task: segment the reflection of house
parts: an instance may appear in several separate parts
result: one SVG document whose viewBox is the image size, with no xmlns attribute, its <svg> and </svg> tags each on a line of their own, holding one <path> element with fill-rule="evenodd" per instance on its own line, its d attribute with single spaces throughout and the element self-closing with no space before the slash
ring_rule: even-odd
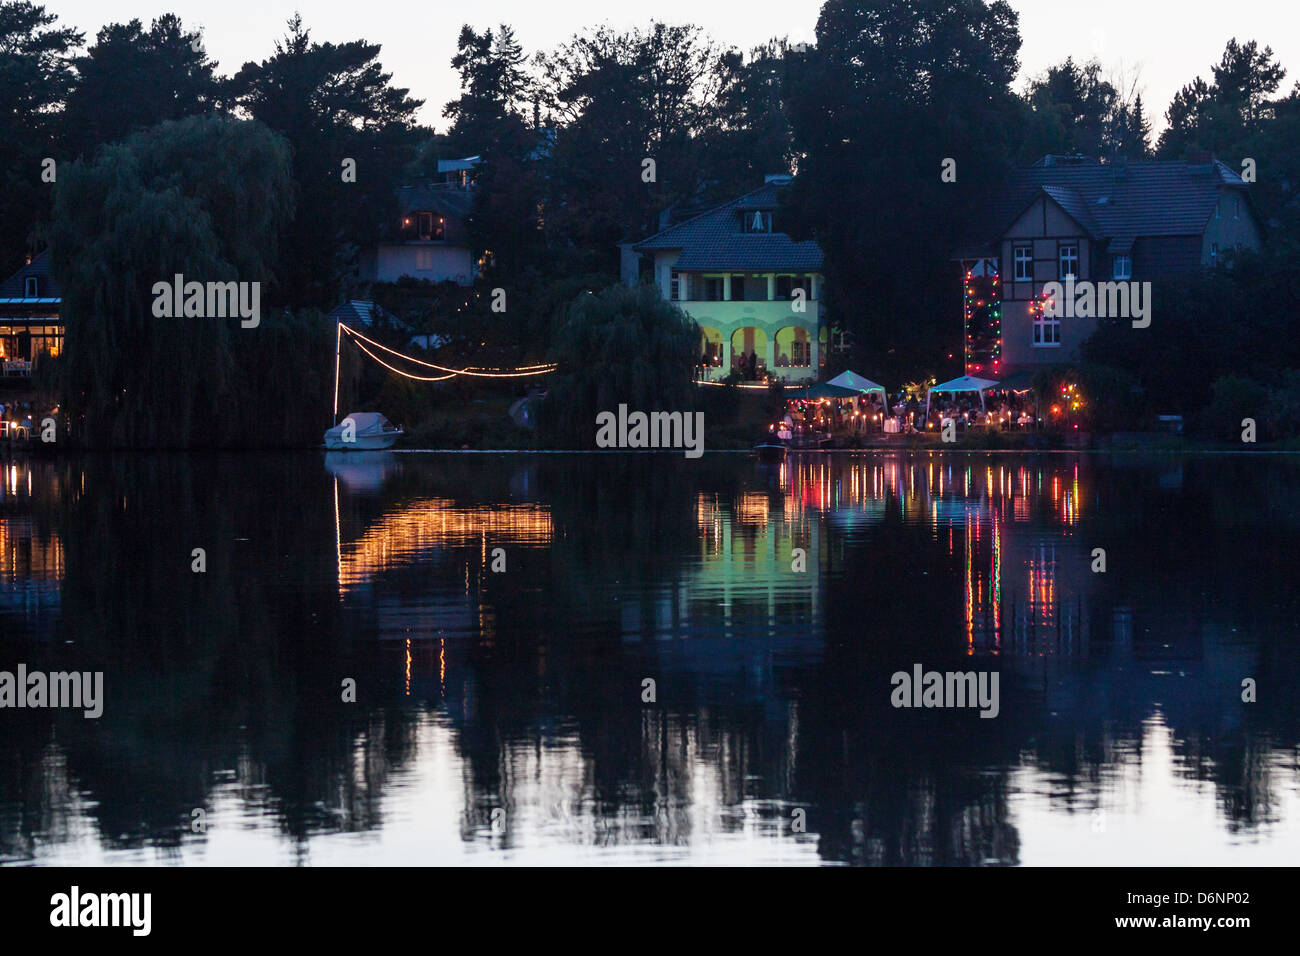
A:
<svg viewBox="0 0 1300 956">
<path fill-rule="evenodd" d="M 450 181 L 406 186 L 399 189 L 399 222 L 389 237 L 364 252 L 361 260 L 360 277 L 363 281 L 390 282 L 406 277 L 434 282 L 451 281 L 463 286 L 471 285 L 477 272 L 466 224 L 473 202 L 472 184 L 468 176 L 474 163 L 466 160 L 454 162 L 456 169 L 443 170 L 444 162 L 438 165 Z"/>
<path fill-rule="evenodd" d="M 822 252 L 814 241 L 795 242 L 780 229 L 779 190 L 790 183 L 789 176 L 769 176 L 764 186 L 667 229 L 634 246 L 635 251 L 652 257 L 654 281 L 665 298 L 677 304 L 700 325 L 703 333 L 702 354 L 708 379 L 717 379 L 742 366 L 742 358 L 753 354 L 760 372 L 764 369 L 789 382 L 815 378 L 825 359 L 826 333 L 821 312 Z"/>
<path fill-rule="evenodd" d="M 1220 162 L 1116 162 L 1108 165 L 1081 157 L 1048 156 L 1032 166 L 1015 171 L 992 203 L 966 246 L 956 252 L 965 272 L 966 374 L 997 375 L 1022 368 L 1078 360 L 1078 348 L 1097 326 L 1096 317 L 1048 316 L 1040 306 L 1044 283 L 1074 280 L 1099 283 L 1152 281 L 1218 265 L 1232 249 L 1259 247 L 1261 231 L 1244 182 L 1237 172 Z"/>
<path fill-rule="evenodd" d="M 30 378 L 33 362 L 43 353 L 58 355 L 63 345 L 63 327 L 60 317 L 61 293 L 50 271 L 49 254 L 47 249 L 39 254 L 0 285 L 0 374 L 7 378 Z"/>
</svg>

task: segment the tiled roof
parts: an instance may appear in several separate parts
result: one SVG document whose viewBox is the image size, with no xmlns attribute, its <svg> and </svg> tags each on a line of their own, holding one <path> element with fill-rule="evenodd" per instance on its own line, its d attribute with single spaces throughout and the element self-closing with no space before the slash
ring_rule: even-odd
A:
<svg viewBox="0 0 1300 956">
<path fill-rule="evenodd" d="M 344 325 L 355 326 L 372 326 L 379 318 L 392 319 L 382 308 L 367 300 L 349 300 L 334 308 L 329 314 L 330 320 L 341 321 Z"/>
<path fill-rule="evenodd" d="M 1094 237 L 1098 235 L 1097 226 L 1091 214 L 1088 204 L 1077 191 L 1068 187 L 1049 185 L 1043 185 L 1042 190 L 1073 218 L 1086 232 L 1090 236 Z"/>
<path fill-rule="evenodd" d="M 813 241 L 796 242 L 784 233 L 741 233 L 739 214 L 745 210 L 777 208 L 779 185 L 769 183 L 740 197 L 662 231 L 635 245 L 635 249 L 642 252 L 682 250 L 675 264 L 676 269 L 698 271 L 726 270 L 749 271 L 819 271 L 823 266 L 821 248 Z"/>
<path fill-rule="evenodd" d="M 1015 170 L 966 245 L 974 247 L 997 240 L 1031 204 L 1036 196 L 1046 193 L 1095 238 L 1113 239 L 1119 248 L 1139 237 L 1203 235 L 1221 191 L 1226 188 L 1245 190 L 1245 183 L 1234 170 L 1220 162 L 1195 164 L 1179 161 L 1162 161 L 1104 164 L 1089 159 L 1040 164 Z"/>
<path fill-rule="evenodd" d="M 442 184 L 420 184 L 401 187 L 398 191 L 400 210 L 402 214 L 417 211 L 437 211 L 463 219 L 470 214 L 473 200 L 473 190 Z"/>
<path fill-rule="evenodd" d="M 59 287 L 51 272 L 48 249 L 42 251 L 27 264 L 0 283 L 0 298 L 15 299 L 26 297 L 26 279 L 30 277 L 39 277 L 38 290 L 38 297 L 43 299 L 60 298 L 61 294 Z"/>
</svg>

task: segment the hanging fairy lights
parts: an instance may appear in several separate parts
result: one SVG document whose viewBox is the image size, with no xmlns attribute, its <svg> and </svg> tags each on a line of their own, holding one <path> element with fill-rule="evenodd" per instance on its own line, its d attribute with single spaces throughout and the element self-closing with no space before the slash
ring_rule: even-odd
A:
<svg viewBox="0 0 1300 956">
<path fill-rule="evenodd" d="M 360 351 L 377 363 L 392 372 L 410 380 L 425 382 L 440 382 L 459 376 L 494 379 L 511 379 L 544 375 L 555 371 L 558 366 L 554 363 L 539 364 L 508 369 L 470 366 L 458 369 L 443 366 L 407 355 L 374 340 L 340 322 L 336 331 L 336 352 L 334 392 L 334 419 L 337 424 L 339 401 L 341 346 L 344 331 L 350 336 Z M 419 375 L 394 366 L 371 351 L 367 344 L 407 362 L 445 373 L 437 376 Z"/>
<path fill-rule="evenodd" d="M 983 371 L 999 372 L 1002 341 L 1001 326 L 1002 309 L 1000 271 L 994 259 L 984 259 L 965 269 L 963 281 L 963 306 L 966 374 Z"/>
<path fill-rule="evenodd" d="M 396 373 L 415 380 L 426 381 L 441 381 L 459 375 L 483 378 L 517 378 L 547 374 L 556 370 L 557 363 L 547 363 L 518 367 L 511 369 L 469 366 L 461 369 L 456 369 L 440 365 L 410 356 L 382 344 L 341 323 L 338 328 L 352 337 L 360 349 L 373 359 Z M 363 346 L 362 342 L 400 358 L 405 361 L 446 373 L 440 377 L 417 376 L 393 367 L 380 359 Z"/>
</svg>

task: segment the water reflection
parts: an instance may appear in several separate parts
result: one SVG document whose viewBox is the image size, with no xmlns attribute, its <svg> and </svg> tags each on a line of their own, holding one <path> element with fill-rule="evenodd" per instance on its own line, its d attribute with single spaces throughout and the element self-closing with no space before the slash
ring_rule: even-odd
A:
<svg viewBox="0 0 1300 956">
<path fill-rule="evenodd" d="M 41 710 L 0 711 L 0 861 L 205 863 L 538 861 L 679 861 L 895 864 L 1282 862 L 1296 840 L 1300 681 L 1291 582 L 1300 470 L 1289 458 L 1178 459 L 937 455 L 805 456 L 765 468 L 738 457 L 375 455 L 117 458 L 8 463 L 0 503 L 0 668 L 103 669 L 108 698 L 101 720 Z M 996 668 L 1002 675 L 1001 716 L 890 708 L 889 675 L 919 662 L 936 669 Z M 1258 681 L 1259 702 L 1242 704 L 1242 679 Z M 207 550 L 207 572 L 190 572 L 192 548 Z M 356 703 L 342 701 L 343 680 L 356 680 Z"/>
</svg>

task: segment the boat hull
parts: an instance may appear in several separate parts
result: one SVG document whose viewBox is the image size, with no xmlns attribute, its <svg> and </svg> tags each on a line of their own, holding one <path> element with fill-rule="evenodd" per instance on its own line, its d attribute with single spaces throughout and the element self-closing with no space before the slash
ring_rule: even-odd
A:
<svg viewBox="0 0 1300 956">
<path fill-rule="evenodd" d="M 325 448 L 330 451 L 370 451 L 385 450 L 391 448 L 400 436 L 402 432 L 398 431 L 376 435 L 357 435 L 354 441 L 346 442 L 334 435 L 327 435 L 325 439 Z"/>
</svg>

